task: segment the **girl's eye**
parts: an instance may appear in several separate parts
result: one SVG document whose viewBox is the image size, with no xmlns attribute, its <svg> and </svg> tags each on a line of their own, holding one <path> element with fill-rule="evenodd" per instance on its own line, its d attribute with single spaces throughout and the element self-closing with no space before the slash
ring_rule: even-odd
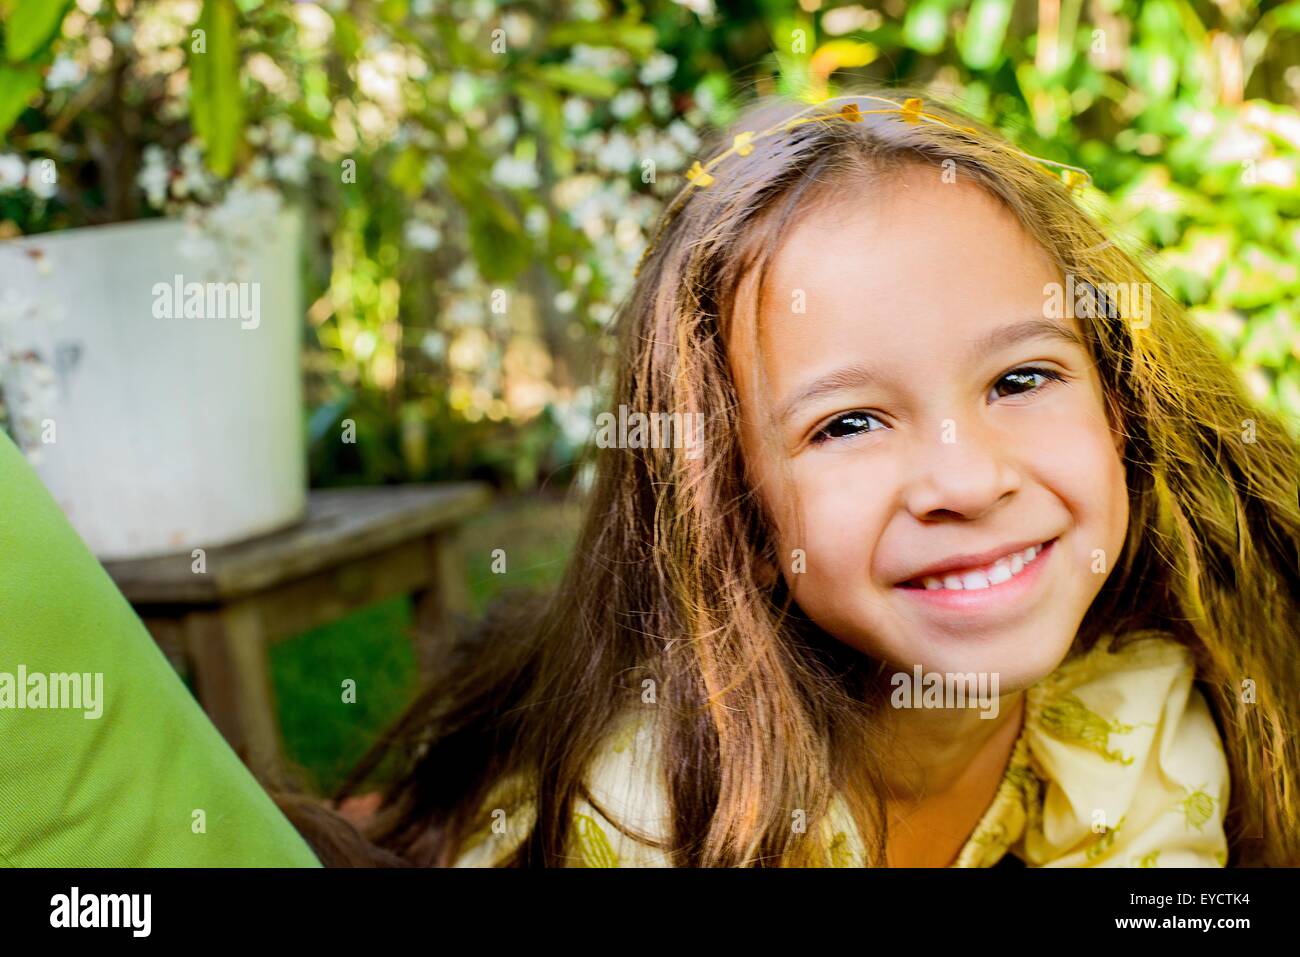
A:
<svg viewBox="0 0 1300 957">
<path fill-rule="evenodd" d="M 1064 376 L 1052 370 L 1034 367 L 1025 367 L 1008 372 L 995 383 L 991 390 L 998 398 L 1041 390 L 1046 381 L 1064 381 Z M 1008 389 L 1007 393 L 1001 390 L 1005 383 Z M 1037 382 L 1040 378 L 1044 382 Z"/>
<path fill-rule="evenodd" d="M 883 426 L 882 422 L 875 416 L 863 411 L 854 411 L 837 416 L 831 420 L 813 435 L 811 441 L 816 445 L 832 439 L 840 439 L 879 430 L 869 428 L 867 423 L 874 422 Z"/>
</svg>

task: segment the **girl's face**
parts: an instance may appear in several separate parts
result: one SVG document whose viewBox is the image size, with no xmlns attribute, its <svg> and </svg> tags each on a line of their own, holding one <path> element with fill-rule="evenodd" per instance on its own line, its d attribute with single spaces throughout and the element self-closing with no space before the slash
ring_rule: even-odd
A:
<svg viewBox="0 0 1300 957">
<path fill-rule="evenodd" d="M 881 187 L 839 190 L 840 201 L 812 213 L 782 239 L 759 310 L 757 341 L 751 325 L 740 321 L 728 347 L 741 403 L 742 445 L 750 473 L 777 524 L 783 571 L 802 610 L 830 635 L 901 670 L 997 673 L 1002 695 L 1029 686 L 1059 665 L 1125 541 L 1128 510 L 1122 438 L 1108 426 L 1101 383 L 1075 319 L 1047 318 L 1045 286 L 1065 279 L 1005 206 L 972 183 L 944 183 L 939 171 L 911 165 Z M 737 316 L 753 316 L 755 275 L 743 285 Z"/>
</svg>

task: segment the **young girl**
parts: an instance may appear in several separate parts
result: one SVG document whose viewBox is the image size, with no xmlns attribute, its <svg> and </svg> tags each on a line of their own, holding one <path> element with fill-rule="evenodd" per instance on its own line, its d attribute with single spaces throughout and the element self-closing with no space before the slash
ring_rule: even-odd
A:
<svg viewBox="0 0 1300 957">
<path fill-rule="evenodd" d="M 1070 180 L 951 111 L 909 96 L 854 94 L 813 106 L 769 99 L 747 111 L 668 209 L 621 315 L 621 348 L 611 408 L 703 419 L 702 450 L 662 435 L 652 448 L 602 448 L 584 529 L 562 583 L 549 600 L 492 617 L 370 755 L 336 797 L 347 798 L 387 758 L 398 770 L 360 838 L 286 806 L 331 864 L 392 852 L 415 865 L 924 866 L 1172 866 L 1300 863 L 1295 791 L 1300 782 L 1300 511 L 1297 445 L 1277 419 L 1248 400 L 1228 366 L 1176 304 L 1071 201 Z"/>
</svg>

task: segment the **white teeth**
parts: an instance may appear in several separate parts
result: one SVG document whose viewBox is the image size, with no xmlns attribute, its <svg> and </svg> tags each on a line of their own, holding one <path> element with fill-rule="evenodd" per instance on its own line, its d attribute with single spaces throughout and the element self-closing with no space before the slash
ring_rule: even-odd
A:
<svg viewBox="0 0 1300 957">
<path fill-rule="evenodd" d="M 950 573 L 940 577 L 926 576 L 920 580 L 925 590 L 979 590 L 1003 583 L 1022 572 L 1026 566 L 1036 560 L 1043 546 L 1035 545 L 1005 557 L 984 568 L 976 569 L 961 573 Z"/>
<path fill-rule="evenodd" d="M 1012 572 L 1009 563 L 1005 560 L 1000 560 L 995 563 L 988 576 L 988 581 L 992 584 L 999 584 L 1008 580 L 1012 577 Z"/>
</svg>

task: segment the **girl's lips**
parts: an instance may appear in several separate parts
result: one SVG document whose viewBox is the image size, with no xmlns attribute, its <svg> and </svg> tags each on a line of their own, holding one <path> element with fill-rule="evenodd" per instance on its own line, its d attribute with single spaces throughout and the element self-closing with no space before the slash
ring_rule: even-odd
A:
<svg viewBox="0 0 1300 957">
<path fill-rule="evenodd" d="M 945 588 L 935 589 L 916 587 L 895 586 L 896 590 L 925 608 L 937 611 L 955 611 L 969 614 L 985 610 L 1003 609 L 1024 598 L 1037 584 L 1044 574 L 1044 568 L 1053 556 L 1058 537 L 1044 543 L 1033 561 L 1023 566 L 1023 570 L 1007 580 L 983 588 L 958 590 Z"/>
</svg>

